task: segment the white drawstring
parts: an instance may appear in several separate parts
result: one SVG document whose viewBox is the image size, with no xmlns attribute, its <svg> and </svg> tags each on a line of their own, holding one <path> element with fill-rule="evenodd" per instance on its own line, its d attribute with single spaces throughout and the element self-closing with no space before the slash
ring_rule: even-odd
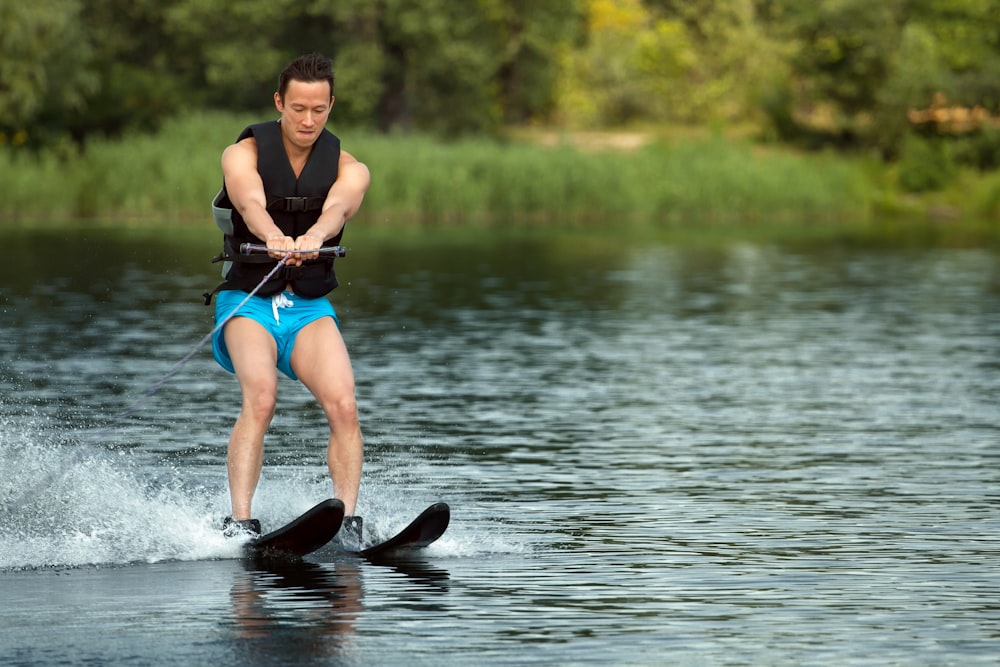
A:
<svg viewBox="0 0 1000 667">
<path fill-rule="evenodd" d="M 279 308 L 285 308 L 294 306 L 294 302 L 287 298 L 286 294 L 283 292 L 272 297 L 272 311 L 276 324 L 280 324 L 280 319 L 278 311 Z"/>
</svg>

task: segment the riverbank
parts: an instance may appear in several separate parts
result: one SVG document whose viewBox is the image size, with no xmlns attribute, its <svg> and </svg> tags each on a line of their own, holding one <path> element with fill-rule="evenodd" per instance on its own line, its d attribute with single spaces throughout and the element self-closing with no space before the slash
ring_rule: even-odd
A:
<svg viewBox="0 0 1000 667">
<path fill-rule="evenodd" d="M 420 225 L 483 226 L 567 224 L 616 228 L 637 225 L 679 230 L 834 225 L 863 230 L 890 224 L 927 232 L 954 231 L 993 238 L 1000 236 L 1000 175 L 960 174 L 948 191 L 920 197 L 899 193 L 892 168 L 874 160 L 824 153 L 804 153 L 705 132 L 680 136 L 654 132 L 583 135 L 539 131 L 518 133 L 504 142 L 477 138 L 445 143 L 423 136 L 390 136 L 343 130 L 343 146 L 371 166 L 374 181 L 360 218 L 366 224 L 391 227 Z M 207 220 L 208 203 L 220 187 L 219 154 L 253 118 L 204 112 L 167 123 L 158 134 L 91 142 L 83 155 L 68 150 L 32 155 L 0 150 L 0 220 L 4 226 L 33 226 L 87 221 L 134 226 L 165 223 L 201 225 Z"/>
</svg>

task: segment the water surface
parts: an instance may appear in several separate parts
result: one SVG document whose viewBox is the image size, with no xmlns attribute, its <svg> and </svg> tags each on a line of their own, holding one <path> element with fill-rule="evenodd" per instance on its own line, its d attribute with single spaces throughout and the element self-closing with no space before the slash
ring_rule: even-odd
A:
<svg viewBox="0 0 1000 667">
<path fill-rule="evenodd" d="M 433 233 L 392 238 L 354 234 L 334 298 L 354 363 L 367 449 L 360 510 L 373 530 L 387 535 L 436 499 L 453 505 L 452 528 L 416 561 L 378 567 L 324 550 L 300 566 L 262 569 L 243 563 L 216 530 L 227 508 L 225 445 L 239 402 L 238 388 L 202 348 L 177 369 L 212 327 L 199 295 L 216 284 L 215 237 L 185 232 L 160 241 L 142 232 L 20 233 L 5 236 L 8 259 L 0 268 L 0 506 L 0 653 L 9 664 L 524 664 L 885 665 L 994 664 L 1000 649 L 1000 494 L 1000 413 L 1000 256 L 994 250 L 797 247 L 734 242 L 699 248 L 653 239 L 614 241 L 581 232 L 499 236 Z M 323 465 L 324 423 L 304 388 L 283 379 L 255 509 L 267 527 L 285 522 L 330 493 Z"/>
</svg>

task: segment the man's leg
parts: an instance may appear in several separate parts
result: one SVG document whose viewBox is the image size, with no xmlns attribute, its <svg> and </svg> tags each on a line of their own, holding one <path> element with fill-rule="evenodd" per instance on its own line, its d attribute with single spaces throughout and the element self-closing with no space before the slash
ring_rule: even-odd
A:
<svg viewBox="0 0 1000 667">
<path fill-rule="evenodd" d="M 356 402 L 354 378 L 347 350 L 337 326 L 332 317 L 323 317 L 305 326 L 297 335 L 291 357 L 291 364 L 293 371 L 314 396 L 325 413 L 330 426 L 327 459 L 335 494 L 344 504 L 347 515 L 354 515 L 360 482 L 363 458 L 363 443 Z"/>
<path fill-rule="evenodd" d="M 241 410 L 230 436 L 227 461 L 233 520 L 251 519 L 251 502 L 261 474 L 264 437 L 275 410 L 278 378 L 276 368 L 277 349 L 273 337 L 258 323 L 245 317 L 235 317 L 226 326 L 223 332 L 226 344 L 242 393 Z"/>
</svg>

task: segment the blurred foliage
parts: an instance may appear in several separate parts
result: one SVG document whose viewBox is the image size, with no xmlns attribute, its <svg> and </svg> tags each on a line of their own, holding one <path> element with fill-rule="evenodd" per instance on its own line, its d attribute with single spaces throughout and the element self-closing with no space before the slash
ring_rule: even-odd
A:
<svg viewBox="0 0 1000 667">
<path fill-rule="evenodd" d="M 420 131 L 443 137 L 498 135 L 516 125 L 557 125 L 576 129 L 669 124 L 754 127 L 761 138 L 800 145 L 868 151 L 891 160 L 941 157 L 990 169 L 997 165 L 1000 106 L 1000 4 L 994 0 L 726 0 L 220 0 L 41 0 L 0 3 L 0 143 L 10 147 L 46 147 L 63 154 L 93 137 L 154 129 L 183 111 L 217 109 L 240 112 L 267 109 L 281 66 L 303 52 L 320 51 L 334 59 L 337 74 L 335 122 L 387 132 Z M 985 109 L 979 125 L 961 130 L 931 122 L 916 128 L 907 113 L 931 107 L 936 94 L 945 96 L 956 109 Z M 956 145 L 928 152 L 909 139 L 916 132 L 924 142 Z"/>
<path fill-rule="evenodd" d="M 898 173 L 899 183 L 904 191 L 917 193 L 932 191 L 942 188 L 951 178 L 955 169 L 950 145 L 938 138 L 926 138 L 915 135 L 909 135 L 905 138 Z"/>
<path fill-rule="evenodd" d="M 497 134 L 505 124 L 526 122 L 552 113 L 558 50 L 576 36 L 579 14 L 575 3 L 562 0 L 378 0 L 87 0 L 43 0 L 38 3 L 3 3 L 0 7 L 0 130 L 6 137 L 25 131 L 31 142 L 46 144 L 61 133 L 81 143 L 91 134 L 116 135 L 129 128 L 153 128 L 185 108 L 245 110 L 268 107 L 281 66 L 303 52 L 319 51 L 335 59 L 338 121 L 390 130 L 411 128 L 449 136 L 474 133 Z"/>
</svg>

